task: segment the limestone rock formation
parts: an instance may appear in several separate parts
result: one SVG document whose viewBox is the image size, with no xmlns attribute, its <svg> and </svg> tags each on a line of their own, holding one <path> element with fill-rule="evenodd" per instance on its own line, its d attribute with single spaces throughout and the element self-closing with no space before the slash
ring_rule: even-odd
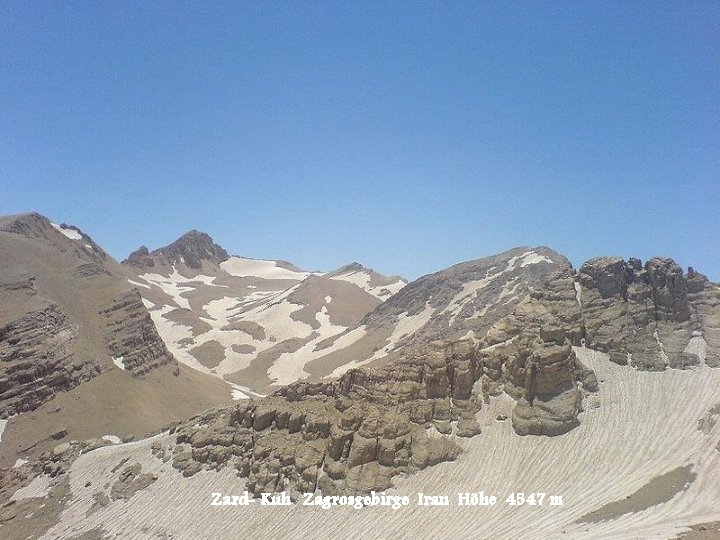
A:
<svg viewBox="0 0 720 540">
<path fill-rule="evenodd" d="M 630 364 L 640 369 L 657 371 L 669 368 L 682 368 L 701 364 L 718 365 L 718 349 L 720 345 L 720 332 L 718 328 L 718 307 L 720 303 L 720 290 L 710 284 L 706 277 L 690 269 L 687 276 L 673 259 L 655 257 L 643 264 L 637 259 L 624 260 L 618 257 L 604 257 L 591 260 L 582 265 L 578 274 L 578 282 L 586 331 L 587 346 L 609 353 L 613 361 L 622 364 Z"/>
<path fill-rule="evenodd" d="M 483 385 L 491 396 L 502 390 L 517 400 L 512 417 L 513 427 L 520 435 L 560 435 L 578 425 L 577 415 L 581 409 L 582 390 L 596 390 L 593 373 L 579 363 L 572 349 L 572 345 L 580 345 L 583 333 L 581 312 L 575 298 L 572 270 L 566 267 L 560 270 L 532 292 L 513 312 L 493 325 L 481 342 L 480 355 L 483 372 Z"/>
<path fill-rule="evenodd" d="M 8 322 L 0 328 L 0 365 L 3 369 L 0 378 L 0 417 L 6 417 L 35 409 L 61 391 L 68 390 L 98 374 L 102 367 L 91 358 L 80 362 L 74 362 L 72 348 L 73 343 L 78 340 L 78 328 L 56 304 L 51 304 L 44 308 L 34 311 Z"/>
<path fill-rule="evenodd" d="M 189 477 L 203 468 L 218 468 L 232 463 L 249 481 L 249 489 L 255 493 L 286 490 L 296 493 L 319 489 L 324 493 L 360 493 L 388 488 L 395 474 L 412 472 L 443 461 L 453 460 L 461 450 L 454 438 L 432 434 L 432 427 L 445 424 L 458 437 L 472 437 L 481 433 L 475 415 L 481 404 L 472 393 L 475 354 L 471 342 L 449 344 L 435 343 L 426 349 L 383 368 L 352 370 L 337 381 L 326 383 L 297 383 L 281 389 L 274 396 L 245 402 L 233 408 L 213 411 L 175 428 L 176 445 L 173 451 L 173 465 Z"/>
<path fill-rule="evenodd" d="M 353 264 L 327 274 L 304 272 L 286 263 L 229 257 L 207 234 L 192 231 L 168 246 L 151 252 L 143 247 L 132 254 L 122 269 L 76 227 L 55 225 L 35 214 L 0 220 L 0 254 L 6 263 L 0 279 L 0 418 L 35 410 L 61 392 L 110 374 L 121 386 L 159 372 L 179 374 L 180 368 L 158 334 L 153 319 L 171 334 L 180 325 L 189 331 L 172 345 L 173 350 L 203 352 L 187 361 L 240 376 L 253 374 L 277 388 L 271 395 L 209 410 L 177 425 L 152 445 L 152 453 L 188 477 L 207 469 L 232 468 L 245 478 L 250 492 L 362 493 L 389 488 L 396 477 L 456 458 L 471 438 L 483 436 L 477 413 L 499 395 L 510 396 L 513 410 L 495 418 L 512 422 L 515 433 L 525 436 L 560 436 L 579 425 L 585 397 L 600 388 L 595 372 L 579 360 L 575 352 L 582 345 L 608 352 L 613 361 L 647 371 L 720 365 L 720 289 L 691 268 L 686 274 L 672 259 L 654 258 L 644 263 L 608 256 L 590 260 L 576 273 L 567 259 L 547 248 L 518 248 L 500 255 L 463 263 L 408 284 Z M 39 459 L 30 466 L 52 477 L 62 476 L 77 455 L 108 444 L 98 437 L 81 443 L 70 439 L 64 425 L 46 439 Z M 98 492 L 93 512 L 150 485 L 156 479 L 133 462 L 119 463 L 109 492 Z M 225 363 L 232 350 L 246 367 L 235 373 Z M 698 427 L 710 431 L 716 419 L 711 414 Z M 192 349 L 193 340 L 210 333 L 214 336 Z M 342 299 L 350 299 L 362 309 L 348 311 Z M 334 377 L 332 368 L 359 365 Z M 292 326 L 307 332 L 299 336 L 284 331 Z"/>
<path fill-rule="evenodd" d="M 106 323 L 106 329 L 105 334 L 108 348 L 114 358 L 122 358 L 124 369 L 129 370 L 136 375 L 141 375 L 161 366 L 171 364 L 177 373 L 177 363 L 158 334 L 137 290 L 130 290 L 113 299 L 109 307 L 101 310 L 100 314 Z"/>
</svg>

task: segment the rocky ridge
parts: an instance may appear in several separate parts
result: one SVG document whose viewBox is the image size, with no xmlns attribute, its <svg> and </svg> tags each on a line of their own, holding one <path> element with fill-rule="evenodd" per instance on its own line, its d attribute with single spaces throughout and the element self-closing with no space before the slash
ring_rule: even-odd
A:
<svg viewBox="0 0 720 540">
<path fill-rule="evenodd" d="M 101 310 L 100 315 L 106 320 L 106 340 L 108 348 L 114 358 L 120 358 L 125 369 L 130 371 L 135 375 L 142 375 L 161 366 L 172 365 L 176 375 L 178 371 L 177 362 L 169 351 L 157 332 L 151 318 L 144 305 L 140 296 L 136 290 L 126 292 L 114 299 L 108 307 Z"/>
<path fill-rule="evenodd" d="M 481 433 L 475 415 L 482 403 L 472 392 L 472 381 L 461 374 L 470 368 L 472 343 L 463 342 L 453 344 L 435 343 L 416 357 L 409 357 L 401 363 L 376 370 L 354 370 L 332 383 L 295 383 L 262 400 L 250 400 L 228 409 L 216 410 L 195 418 L 174 429 L 176 446 L 162 450 L 172 453 L 174 466 L 188 477 L 205 468 L 235 467 L 241 475 L 248 477 L 248 489 L 255 493 L 286 490 L 294 494 L 319 490 L 326 494 L 357 493 L 386 489 L 395 475 L 414 472 L 444 461 L 452 461 L 462 449 L 450 434 L 460 437 L 471 437 Z"/>
<path fill-rule="evenodd" d="M 164 263 L 171 266 L 180 263 L 184 264 L 193 269 L 201 269 L 203 261 L 207 261 L 217 264 L 227 261 L 229 257 L 228 253 L 220 246 L 214 242 L 208 234 L 193 229 L 169 245 L 149 253 L 147 246 L 142 246 L 137 250 L 129 255 L 123 263 L 142 269 L 155 267 L 155 258 L 161 258 Z"/>
<path fill-rule="evenodd" d="M 629 364 L 639 369 L 659 371 L 669 368 L 681 368 L 705 363 L 712 367 L 720 367 L 720 289 L 708 281 L 706 277 L 690 268 L 687 275 L 673 259 L 655 257 L 643 264 L 637 259 L 624 260 L 618 257 L 604 257 L 591 260 L 582 265 L 578 273 L 577 282 L 588 346 L 609 353 L 612 360 L 621 364 Z"/>
<path fill-rule="evenodd" d="M 200 416 L 174 429 L 175 445 L 171 450 L 174 466 L 188 476 L 206 468 L 235 467 L 255 493 L 288 490 L 294 493 L 319 489 L 324 493 L 355 493 L 388 488 L 395 475 L 412 472 L 457 457 L 461 449 L 457 438 L 481 434 L 474 415 L 490 400 L 504 393 L 514 399 L 511 424 L 518 435 L 559 436 L 579 425 L 584 397 L 600 388 L 594 372 L 577 359 L 572 346 L 589 346 L 614 354 L 633 355 L 635 369 L 688 368 L 703 362 L 716 367 L 717 342 L 702 337 L 713 332 L 718 312 L 718 289 L 696 272 L 685 273 L 670 259 L 652 259 L 643 265 L 607 257 L 587 262 L 577 274 L 568 264 L 546 269 L 509 314 L 495 319 L 482 338 L 413 343 L 389 357 L 381 365 L 350 370 L 336 381 L 313 383 L 299 382 L 278 390 L 273 396 Z M 661 364 L 638 361 L 638 352 L 651 351 L 654 342 L 667 359 Z M 634 327 L 626 327 L 627 319 L 602 310 L 635 311 Z M 673 336 L 675 344 L 661 349 L 656 334 Z M 642 318 L 634 307 L 628 308 L 628 298 L 643 300 Z M 603 342 L 606 335 L 625 336 L 618 341 Z M 626 336 L 639 334 L 638 327 L 645 333 L 629 341 Z"/>
<path fill-rule="evenodd" d="M 720 289 L 694 270 L 685 273 L 672 259 L 653 258 L 646 263 L 613 257 L 588 260 L 577 273 L 565 258 L 546 248 L 519 248 L 497 256 L 461 264 L 411 283 L 357 323 L 365 328 L 392 329 L 399 339 L 366 367 L 349 370 L 335 380 L 293 383 L 265 398 L 245 400 L 232 407 L 211 410 L 171 429 L 173 443 L 161 443 L 153 450 L 189 477 L 204 469 L 234 467 L 254 493 L 285 490 L 293 492 L 358 493 L 390 487 L 393 477 L 457 458 L 463 447 L 462 439 L 481 435 L 475 414 L 491 400 L 503 394 L 513 399 L 511 424 L 518 435 L 559 436 L 579 425 L 585 395 L 598 390 L 596 375 L 577 358 L 573 348 L 586 346 L 609 353 L 613 361 L 641 370 L 688 369 L 700 364 L 717 367 L 720 342 Z M 107 350 L 135 375 L 172 363 L 153 326 L 137 290 L 122 289 L 107 297 L 94 314 L 101 314 L 100 335 Z M 41 345 L 54 362 L 82 340 L 68 304 L 67 314 L 39 301 L 39 277 L 15 271 L 6 277 L 4 295 L 21 295 L 36 313 L 46 310 L 62 341 Z M 74 252 L 79 234 L 38 227 L 37 218 L 12 223 L 12 231 L 59 242 L 63 253 Z M 4 327 L 3 353 L 21 342 L 26 350 L 35 345 L 39 334 L 31 323 L 23 324 L 21 314 Z M 281 282 L 298 270 L 243 259 L 236 264 L 264 268 Z M 276 295 L 274 306 L 303 295 L 294 286 Z M 89 283 L 110 274 L 102 272 L 73 272 L 74 279 Z M 203 276 L 191 276 L 177 283 L 156 281 L 175 294 L 179 283 L 202 282 Z M 132 468 L 121 474 L 131 492 L 140 473 Z M 91 253 L 68 267 L 75 269 L 99 262 Z M 337 272 L 348 280 L 361 269 L 351 265 Z M 335 300 L 307 294 L 314 302 L 320 297 L 324 315 Z M 215 317 L 225 325 L 242 323 L 221 312 Z M 206 309 L 212 309 L 222 297 L 202 301 Z M 422 324 L 401 326 L 409 319 L 420 316 Z M 319 276 L 304 276 L 308 286 L 315 285 Z M 248 275 L 233 275 L 246 287 Z M 305 322 L 316 331 L 315 320 Z M 303 315 L 289 318 L 302 323 Z M 100 267 L 113 273 L 109 263 Z"/>
</svg>

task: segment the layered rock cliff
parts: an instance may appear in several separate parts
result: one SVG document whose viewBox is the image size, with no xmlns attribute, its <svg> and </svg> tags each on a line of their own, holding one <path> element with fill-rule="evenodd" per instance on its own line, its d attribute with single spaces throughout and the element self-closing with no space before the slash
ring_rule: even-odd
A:
<svg viewBox="0 0 720 540">
<path fill-rule="evenodd" d="M 320 489 L 324 493 L 360 493 L 388 488 L 395 475 L 417 471 L 440 462 L 453 460 L 461 449 L 449 434 L 470 438 L 481 432 L 474 415 L 482 404 L 472 392 L 475 356 L 471 342 L 452 343 L 435 343 L 391 365 L 375 370 L 366 369 L 354 370 L 332 383 L 296 383 L 267 398 L 245 402 L 233 408 L 214 411 L 191 420 L 176 429 L 176 446 L 161 451 L 172 453 L 174 466 L 187 477 L 205 468 L 219 468 L 230 464 L 249 480 L 249 489 L 255 493 L 286 490 L 296 494 Z"/>
<path fill-rule="evenodd" d="M 90 237 L 75 227 L 53 224 L 38 213 L 7 217 L 0 222 L 0 251 L 3 263 L 0 273 L 0 297 L 4 306 L 0 311 L 0 418 L 36 409 L 60 392 L 69 390 L 105 371 L 117 369 L 113 359 L 124 358 L 124 367 L 137 376 L 162 366 L 176 363 L 158 334 L 140 297 L 114 269 L 114 263 Z"/>
<path fill-rule="evenodd" d="M 482 436 L 474 415 L 490 400 L 505 393 L 515 401 L 510 422 L 518 435 L 560 436 L 579 425 L 585 396 L 600 389 L 595 373 L 578 359 L 573 347 L 591 347 L 606 351 L 622 364 L 627 357 L 636 369 L 686 369 L 702 363 L 715 367 L 719 343 L 715 340 L 720 305 L 718 289 L 692 269 L 687 275 L 670 259 L 652 259 L 643 265 L 638 261 L 606 258 L 589 261 L 576 273 L 568 263 L 544 266 L 524 288 L 525 294 L 508 308 L 484 321 L 487 329 L 482 336 L 428 342 L 419 335 L 409 336 L 404 347 L 372 366 L 351 370 L 332 383 L 293 383 L 265 399 L 246 402 L 236 408 L 215 411 L 177 427 L 175 446 L 164 449 L 185 476 L 206 468 L 235 466 L 255 493 L 284 490 L 296 492 L 320 490 L 324 493 L 353 493 L 387 488 L 395 475 L 416 471 L 435 463 L 454 459 L 460 451 L 456 437 Z M 416 298 L 412 284 L 408 292 L 375 311 L 410 309 L 401 304 L 403 297 Z M 494 266 L 505 268 L 506 261 L 494 261 Z M 374 312 L 365 322 L 378 317 Z M 472 327 L 481 330 L 483 322 Z"/>
<path fill-rule="evenodd" d="M 130 290 L 113 299 L 107 308 L 101 310 L 100 314 L 106 325 L 105 334 L 108 349 L 114 358 L 121 360 L 124 369 L 129 370 L 135 375 L 142 375 L 161 366 L 172 365 L 176 375 L 178 368 L 177 363 L 158 334 L 150 316 L 137 290 Z"/>
<path fill-rule="evenodd" d="M 66 391 L 98 374 L 101 370 L 100 364 L 92 359 L 85 362 L 73 362 L 73 344 L 78 340 L 78 328 L 56 304 L 52 304 L 42 309 L 34 311 L 8 322 L 0 328 L 0 366 L 2 370 L 0 378 L 0 418 L 4 418 L 35 409 L 50 399 L 59 391 Z"/>
<path fill-rule="evenodd" d="M 652 258 L 643 265 L 639 259 L 624 260 L 618 257 L 604 257 L 590 260 L 581 266 L 577 280 L 586 333 L 587 346 L 609 353 L 612 360 L 621 364 L 629 364 L 639 369 L 656 371 L 668 368 L 681 368 L 705 363 L 716 368 L 720 363 L 720 323 L 718 309 L 720 305 L 720 289 L 709 282 L 706 277 L 691 269 L 686 275 L 674 260 L 666 258 Z"/>
</svg>

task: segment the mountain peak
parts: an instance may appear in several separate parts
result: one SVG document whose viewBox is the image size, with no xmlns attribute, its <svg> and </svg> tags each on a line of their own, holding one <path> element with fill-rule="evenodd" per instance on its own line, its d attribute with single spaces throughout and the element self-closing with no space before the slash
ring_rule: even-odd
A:
<svg viewBox="0 0 720 540">
<path fill-rule="evenodd" d="M 141 269 L 147 268 L 155 266 L 155 263 L 147 247 L 143 245 L 131 253 L 126 260 L 122 261 L 122 264 L 128 264 Z"/>
<path fill-rule="evenodd" d="M 154 267 L 156 258 L 163 257 L 170 264 L 185 263 L 189 268 L 198 269 L 202 268 L 202 261 L 207 261 L 219 264 L 229 259 L 229 255 L 226 250 L 214 242 L 212 238 L 206 233 L 193 229 L 180 237 L 169 245 L 150 252 L 146 246 L 142 246 L 135 251 L 123 262 L 139 268 Z"/>
<path fill-rule="evenodd" d="M 32 237 L 36 237 L 40 233 L 51 229 L 52 225 L 49 219 L 42 215 L 36 212 L 30 212 L 12 215 L 0 216 L 0 230 Z"/>
<path fill-rule="evenodd" d="M 206 233 L 195 230 L 191 230 L 183 235 L 177 240 L 171 244 L 159 250 L 162 254 L 166 256 L 171 264 L 184 261 L 187 266 L 194 269 L 198 269 L 202 267 L 202 261 L 205 260 L 218 264 L 225 261 L 229 258 L 229 254 L 220 246 L 214 242 L 212 238 Z"/>
<path fill-rule="evenodd" d="M 341 267 L 332 273 L 335 274 L 341 274 L 351 272 L 356 272 L 365 270 L 369 270 L 358 262 L 352 262 Z"/>
</svg>

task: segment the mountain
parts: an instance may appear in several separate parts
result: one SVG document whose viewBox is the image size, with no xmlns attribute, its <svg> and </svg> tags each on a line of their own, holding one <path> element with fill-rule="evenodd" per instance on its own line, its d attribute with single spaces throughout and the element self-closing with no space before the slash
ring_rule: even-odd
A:
<svg viewBox="0 0 720 540">
<path fill-rule="evenodd" d="M 166 267 L 178 264 L 183 264 L 192 269 L 201 269 L 204 262 L 219 264 L 228 260 L 229 256 L 223 248 L 213 242 L 210 235 L 192 229 L 170 245 L 150 253 L 147 247 L 143 246 L 131 254 L 123 263 L 131 265 L 141 269 L 155 267 L 156 264 Z"/>
<path fill-rule="evenodd" d="M 285 261 L 263 260 L 230 256 L 205 233 L 191 231 L 168 246 L 149 252 L 146 247 L 135 251 L 123 264 L 129 283 L 137 288 L 166 344 L 179 361 L 199 371 L 217 376 L 232 383 L 238 396 L 256 395 L 309 376 L 303 369 L 305 358 L 311 358 L 320 343 L 332 339 L 353 327 L 365 316 L 407 283 L 401 278 L 384 276 L 355 262 L 332 272 L 307 272 Z"/>
<path fill-rule="evenodd" d="M 406 347 L 442 339 L 448 340 L 469 339 L 475 341 L 486 333 L 492 323 L 511 312 L 532 289 L 555 272 L 571 272 L 571 265 L 564 257 L 547 248 L 532 248 L 522 247 L 491 257 L 462 263 L 441 271 L 420 278 L 407 286 L 364 318 L 357 326 L 334 338 L 323 343 L 312 361 L 308 363 L 308 372 L 317 377 L 338 376 L 348 370 L 385 357 Z"/>
<path fill-rule="evenodd" d="M 11 466 L 18 458 L 28 459 L 66 441 L 107 435 L 112 439 L 145 434 L 214 405 L 231 403 L 231 387 L 179 365 L 158 334 L 140 296 L 127 282 L 118 264 L 85 233 L 74 226 L 53 224 L 39 213 L 0 217 L 0 413 L 0 466 Z"/>
<path fill-rule="evenodd" d="M 214 375 L 250 382 L 273 392 L 261 398 L 247 388 L 235 387 L 251 397 L 206 410 L 141 441 L 99 447 L 81 439 L 65 442 L 0 472 L 0 534 L 10 538 L 135 537 L 235 537 L 241 522 L 243 535 L 280 538 L 342 536 L 488 538 L 671 538 L 694 532 L 713 534 L 720 516 L 720 287 L 692 268 L 685 272 L 672 259 L 656 257 L 644 262 L 613 257 L 592 258 L 577 270 L 563 256 L 546 247 L 522 247 L 494 256 L 462 263 L 404 285 L 354 264 L 329 273 L 305 272 L 287 263 L 228 257 L 210 240 L 199 235 L 175 249 L 145 250 L 118 269 L 109 263 L 104 266 L 113 276 L 122 271 L 149 310 L 161 336 L 180 360 Z M 264 506 L 259 502 L 230 506 L 213 506 L 214 493 L 241 497 L 247 489 L 252 497 L 285 491 L 297 504 L 295 508 Z M 372 493 L 390 496 L 388 505 L 359 509 L 347 506 L 347 497 Z M 420 492 L 438 503 L 446 495 L 449 505 L 418 507 Z M 2 346 L 11 352 L 19 342 L 3 338 Z M 495 505 L 481 505 L 482 497 L 497 496 Z M 460 494 L 475 504 L 459 505 Z"/>
</svg>

